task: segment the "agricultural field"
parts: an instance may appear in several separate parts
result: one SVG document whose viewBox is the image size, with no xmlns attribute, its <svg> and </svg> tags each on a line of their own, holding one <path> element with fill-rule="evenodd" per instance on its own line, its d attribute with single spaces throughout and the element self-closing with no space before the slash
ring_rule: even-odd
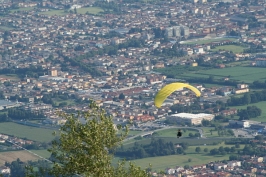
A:
<svg viewBox="0 0 266 177">
<path fill-rule="evenodd" d="M 214 76 L 214 79 L 221 79 L 225 77 L 229 77 L 230 79 L 235 80 L 242 81 L 246 83 L 253 83 L 253 81 L 257 80 L 261 81 L 265 81 L 266 80 L 265 71 L 266 73 L 266 68 L 250 67 L 243 67 L 237 66 L 239 67 L 231 67 L 220 69 L 215 69 L 203 70 L 197 71 L 193 73 L 181 74 L 180 77 L 184 77 L 188 78 L 195 77 L 207 78 L 211 75 Z"/>
<path fill-rule="evenodd" d="M 251 119 L 255 121 L 266 122 L 266 111 L 265 109 L 266 105 L 266 101 L 262 101 L 262 102 L 255 103 L 247 105 L 241 106 L 233 106 L 229 108 L 244 109 L 246 109 L 248 105 L 249 106 L 256 106 L 262 110 L 261 116 L 260 116 L 256 118 Z"/>
<path fill-rule="evenodd" d="M 238 39 L 232 38 L 213 38 L 209 39 L 203 38 L 202 39 L 198 39 L 191 41 L 193 40 L 189 41 L 185 41 L 180 44 L 205 44 L 213 42 L 217 42 L 225 40 L 235 41 Z"/>
<path fill-rule="evenodd" d="M 86 14 L 86 12 L 90 13 L 91 14 L 96 14 L 94 15 L 101 13 L 99 12 L 103 12 L 103 9 L 98 7 L 83 7 L 85 8 L 81 8 L 77 9 L 77 13 L 80 14 Z M 41 14 L 45 14 L 50 16 L 55 15 L 65 15 L 70 13 L 66 12 L 64 11 L 66 10 L 52 10 L 45 12 L 41 12 Z"/>
<path fill-rule="evenodd" d="M 243 53 L 243 52 L 245 48 L 241 46 L 233 45 L 225 45 L 221 46 L 218 46 L 213 49 L 210 50 L 213 51 L 221 51 L 219 50 L 226 51 L 231 51 L 236 54 L 239 53 Z"/>
<path fill-rule="evenodd" d="M 6 122 L 4 123 L 0 123 L 0 133 L 16 136 L 22 138 L 26 138 L 30 140 L 42 142 L 49 142 L 54 139 L 54 136 L 51 134 L 55 131 L 49 129 L 39 128 L 28 126 L 26 126 L 10 122 Z"/>
<path fill-rule="evenodd" d="M 18 157 L 20 160 L 25 162 L 29 160 L 35 160 L 40 159 L 40 158 L 26 151 L 22 150 L 23 151 L 12 151 L 4 152 L 0 152 L 0 166 L 4 165 L 6 161 L 7 162 L 11 162 L 17 160 Z"/>
</svg>

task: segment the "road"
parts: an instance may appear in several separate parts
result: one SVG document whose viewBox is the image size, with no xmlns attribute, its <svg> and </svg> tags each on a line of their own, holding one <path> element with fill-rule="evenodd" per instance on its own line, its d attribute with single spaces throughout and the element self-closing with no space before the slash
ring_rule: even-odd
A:
<svg viewBox="0 0 266 177">
<path fill-rule="evenodd" d="M 185 129 L 183 128 L 189 129 L 193 129 L 199 131 L 199 132 L 201 136 L 201 138 L 207 138 L 203 136 L 203 130 L 199 128 L 190 127 L 186 127 L 182 126 L 183 127 L 177 126 L 166 126 L 168 127 L 163 127 L 163 128 L 151 131 L 144 132 L 140 134 L 130 137 L 125 139 L 124 142 L 127 141 L 128 141 L 135 138 L 146 134 L 153 133 L 158 131 L 162 131 L 163 130 L 176 128 L 177 129 Z"/>
</svg>

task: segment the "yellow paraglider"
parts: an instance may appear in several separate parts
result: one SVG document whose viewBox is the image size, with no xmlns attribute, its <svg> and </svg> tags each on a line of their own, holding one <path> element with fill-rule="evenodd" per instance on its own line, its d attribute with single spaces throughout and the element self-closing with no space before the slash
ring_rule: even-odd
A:
<svg viewBox="0 0 266 177">
<path fill-rule="evenodd" d="M 159 108 L 160 108 L 163 103 L 167 97 L 175 91 L 181 88 L 185 87 L 193 91 L 196 95 L 198 98 L 201 94 L 200 91 L 196 88 L 188 84 L 182 83 L 173 83 L 169 84 L 162 88 L 157 94 L 154 101 L 155 102 L 155 106 Z"/>
</svg>

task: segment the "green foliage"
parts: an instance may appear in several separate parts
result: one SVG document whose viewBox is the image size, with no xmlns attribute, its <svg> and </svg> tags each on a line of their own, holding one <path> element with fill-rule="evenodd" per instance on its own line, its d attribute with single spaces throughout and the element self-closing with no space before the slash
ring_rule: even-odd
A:
<svg viewBox="0 0 266 177">
<path fill-rule="evenodd" d="M 143 145 L 136 142 L 135 143 L 133 147 L 125 149 L 123 148 L 118 149 L 116 153 L 117 156 L 124 157 L 131 160 L 134 159 L 149 157 L 156 156 L 161 156 L 177 154 L 182 154 L 187 147 L 187 144 L 183 143 L 180 144 L 181 147 L 177 149 L 176 149 L 174 144 L 171 142 L 166 142 L 162 139 L 155 140 L 157 139 L 152 138 L 151 143 L 147 145 Z"/>
<path fill-rule="evenodd" d="M 119 162 L 116 168 L 111 164 L 113 157 L 112 152 L 119 146 L 128 133 L 128 129 L 127 129 L 117 136 L 117 130 L 122 130 L 122 126 L 117 126 L 116 130 L 111 117 L 106 115 L 105 111 L 93 102 L 88 106 L 91 108 L 87 111 L 81 112 L 76 115 L 72 114 L 60 113 L 59 115 L 68 121 L 60 128 L 59 139 L 52 142 L 52 147 L 47 151 L 51 152 L 51 159 L 54 163 L 52 169 L 48 169 L 49 172 L 56 177 L 78 175 L 85 177 L 96 177 L 100 176 L 111 177 L 118 177 L 131 176 L 142 177 L 149 176 L 146 170 L 142 170 L 131 163 L 128 169 L 125 166 L 125 162 Z M 87 122 L 83 125 L 79 120 L 79 118 L 84 118 Z"/>
</svg>

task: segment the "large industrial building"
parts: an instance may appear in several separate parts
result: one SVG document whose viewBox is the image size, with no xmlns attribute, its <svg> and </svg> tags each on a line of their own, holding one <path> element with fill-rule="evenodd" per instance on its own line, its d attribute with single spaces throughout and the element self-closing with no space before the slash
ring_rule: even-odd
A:
<svg viewBox="0 0 266 177">
<path fill-rule="evenodd" d="M 212 114 L 198 113 L 200 114 L 183 113 L 177 113 L 179 114 L 174 114 L 170 115 L 167 119 L 170 119 L 175 121 L 179 123 L 186 123 L 184 124 L 188 123 L 192 125 L 197 125 L 201 124 L 202 120 L 206 120 L 211 121 L 216 116 Z"/>
</svg>

